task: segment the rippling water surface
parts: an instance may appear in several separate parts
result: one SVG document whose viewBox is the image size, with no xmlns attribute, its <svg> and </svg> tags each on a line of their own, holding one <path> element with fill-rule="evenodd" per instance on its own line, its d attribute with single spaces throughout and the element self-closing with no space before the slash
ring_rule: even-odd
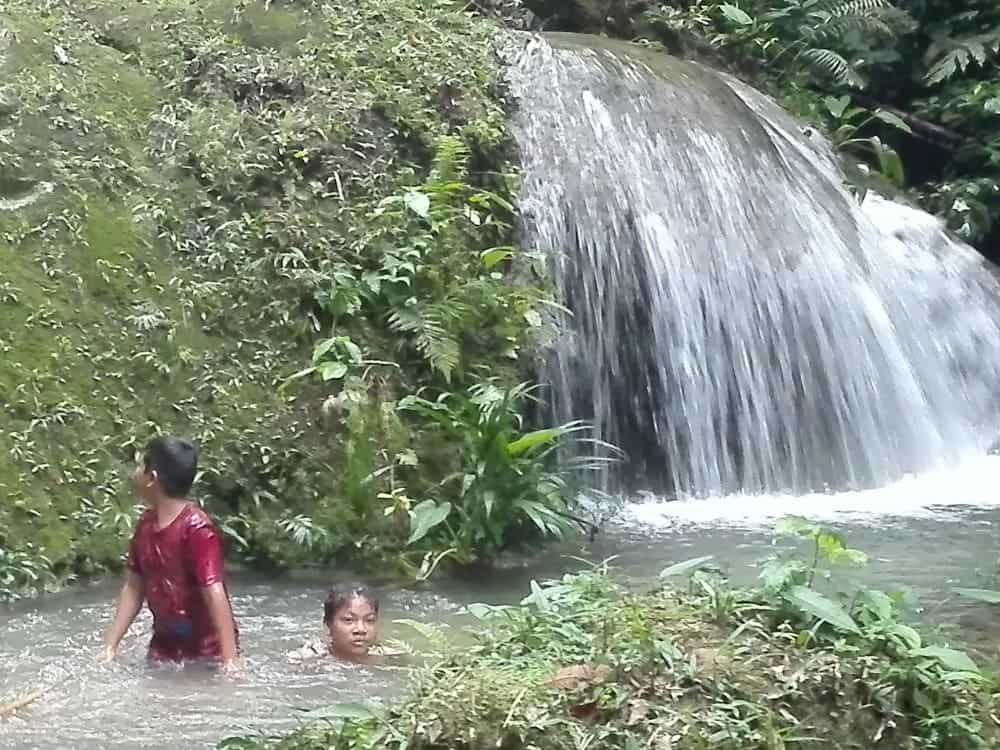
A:
<svg viewBox="0 0 1000 750">
<path fill-rule="evenodd" d="M 246 657 L 246 672 L 235 681 L 197 670 L 148 669 L 142 660 L 150 622 L 145 615 L 126 642 L 119 664 L 102 668 L 92 662 L 117 588 L 110 582 L 0 610 L 0 702 L 35 687 L 53 686 L 49 693 L 14 721 L 0 724 L 0 749 L 59 748 L 86 750 L 109 748 L 207 749 L 226 736 L 247 731 L 278 732 L 296 725 L 296 708 L 318 708 L 330 703 L 393 698 L 405 692 L 407 674 L 397 670 L 349 667 L 330 662 L 305 666 L 289 664 L 286 653 L 319 633 L 324 581 L 264 581 L 237 577 L 232 586 Z M 996 489 L 1000 484 L 1000 459 L 992 458 L 957 471 L 906 480 L 881 490 L 800 497 L 781 496 L 669 502 L 649 497 L 627 504 L 616 522 L 592 546 L 567 545 L 490 578 L 436 580 L 433 591 L 390 591 L 383 596 L 386 636 L 412 640 L 415 634 L 396 619 L 459 623 L 462 606 L 475 601 L 514 603 L 527 591 L 530 579 L 553 577 L 583 565 L 570 556 L 599 560 L 616 555 L 615 566 L 638 585 L 647 586 L 666 564 L 711 553 L 740 583 L 753 581 L 756 563 L 777 549 L 770 530 L 775 519 L 791 512 L 812 516 L 846 533 L 850 543 L 872 555 L 871 565 L 845 578 L 914 592 L 923 611 L 922 616 L 954 638 L 968 642 L 979 659 L 996 658 L 1000 628 L 994 609 L 958 600 L 950 591 L 956 586 L 982 585 L 975 571 L 993 569 L 1000 523 Z"/>
</svg>

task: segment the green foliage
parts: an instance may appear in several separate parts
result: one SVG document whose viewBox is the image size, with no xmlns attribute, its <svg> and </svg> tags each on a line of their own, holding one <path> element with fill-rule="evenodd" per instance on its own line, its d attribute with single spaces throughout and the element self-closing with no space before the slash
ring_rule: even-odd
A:
<svg viewBox="0 0 1000 750">
<path fill-rule="evenodd" d="M 700 0 L 682 4 L 658 4 L 646 12 L 642 25 L 652 37 L 678 52 L 694 51 L 717 65 L 727 65 L 781 101 L 795 114 L 820 127 L 847 155 L 862 161 L 862 176 L 854 180 L 862 190 L 872 187 L 894 195 L 904 186 L 924 208 L 943 217 L 950 227 L 971 243 L 995 241 L 1000 203 L 1000 4 L 987 0 L 954 3 L 947 0 L 744 0 L 728 3 Z M 913 158 L 918 167 L 904 183 L 903 160 Z"/>
<path fill-rule="evenodd" d="M 897 597 L 874 591 L 858 591 L 848 613 L 808 586 L 790 589 L 802 604 L 801 619 L 776 619 L 771 590 L 732 590 L 717 576 L 711 584 L 639 593 L 614 579 L 605 564 L 586 572 L 543 583 L 532 582 L 530 594 L 517 606 L 471 605 L 468 611 L 480 621 L 475 643 L 419 672 L 411 698 L 394 707 L 337 707 L 289 737 L 273 740 L 231 739 L 219 747 L 294 750 L 430 749 L 499 747 L 548 749 L 672 747 L 676 750 L 771 748 L 802 746 L 916 748 L 955 750 L 993 747 L 998 736 L 987 715 L 1000 695 L 1000 686 L 965 653 L 947 645 L 929 642 L 902 619 Z M 799 523 L 795 532 L 818 542 L 832 558 L 857 557 L 831 533 Z M 729 602 L 726 618 L 717 617 L 722 600 Z"/>
<path fill-rule="evenodd" d="M 9 601 L 18 598 L 26 593 L 37 593 L 45 590 L 55 579 L 49 559 L 38 551 L 33 544 L 29 543 L 20 549 L 10 550 L 0 546 L 0 602 Z"/>
<path fill-rule="evenodd" d="M 598 467 L 594 461 L 580 460 L 558 463 L 557 451 L 588 430 L 584 424 L 571 423 L 554 428 L 525 431 L 523 413 L 536 400 L 537 387 L 525 383 L 507 388 L 492 380 L 470 387 L 466 392 L 445 392 L 433 400 L 418 396 L 407 396 L 400 401 L 398 409 L 425 422 L 424 435 L 436 444 L 448 446 L 450 456 L 445 477 L 427 490 L 428 498 L 408 511 L 411 531 L 408 542 L 427 560 L 429 555 L 451 554 L 461 563 L 494 559 L 502 552 L 531 539 L 559 538 L 584 523 L 573 514 L 577 487 L 572 480 L 581 472 Z"/>
<path fill-rule="evenodd" d="M 24 555 L 59 578 L 118 565 L 133 513 L 125 479 L 136 448 L 155 431 L 186 432 L 201 444 L 205 461 L 197 493 L 225 531 L 233 557 L 272 569 L 351 558 L 356 564 L 390 561 L 408 536 L 396 517 L 382 516 L 378 495 L 399 493 L 391 472 L 406 449 L 406 428 L 394 415 L 398 394 L 490 373 L 514 383 L 541 325 L 536 308 L 544 298 L 529 255 L 513 251 L 487 266 L 482 253 L 509 246 L 512 190 L 495 30 L 448 2 L 365 0 L 347 3 L 273 3 L 262 0 L 37 2 L 0 2 L 0 380 L 5 422 L 0 439 L 0 552 L 11 561 L 10 588 L 33 583 Z M 288 380 L 310 360 L 318 378 Z M 439 482 L 431 461 L 416 486 Z M 31 536 L 34 550 L 13 542 Z"/>
<path fill-rule="evenodd" d="M 768 75 L 780 76 L 784 84 L 832 83 L 862 87 L 867 59 L 863 53 L 878 48 L 911 26 L 910 18 L 889 0 L 750 0 L 736 4 L 699 1 L 689 5 L 681 18 L 670 6 L 661 6 L 648 12 L 647 20 L 653 28 L 665 24 L 670 28 L 698 34 L 713 47 L 740 58 L 750 58 L 768 71 Z"/>
</svg>

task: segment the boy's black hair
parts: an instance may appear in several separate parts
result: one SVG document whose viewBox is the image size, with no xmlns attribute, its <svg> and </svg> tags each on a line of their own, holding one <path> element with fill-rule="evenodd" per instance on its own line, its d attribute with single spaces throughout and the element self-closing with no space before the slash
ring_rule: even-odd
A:
<svg viewBox="0 0 1000 750">
<path fill-rule="evenodd" d="M 324 624 L 329 625 L 340 609 L 349 604 L 352 599 L 360 598 L 369 602 L 376 615 L 378 615 L 380 604 L 378 598 L 367 586 L 357 583 L 335 586 L 330 590 L 324 603 Z"/>
<path fill-rule="evenodd" d="M 195 480 L 198 466 L 198 451 L 195 445 L 187 439 L 171 436 L 158 436 L 147 443 L 144 455 L 144 467 L 147 472 L 156 472 L 158 480 L 168 496 L 175 498 L 183 498 L 187 496 Z"/>
</svg>

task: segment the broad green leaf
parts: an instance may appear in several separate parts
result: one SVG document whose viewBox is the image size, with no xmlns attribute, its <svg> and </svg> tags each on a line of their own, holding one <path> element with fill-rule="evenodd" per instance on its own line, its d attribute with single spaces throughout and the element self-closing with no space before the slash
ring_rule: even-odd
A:
<svg viewBox="0 0 1000 750">
<path fill-rule="evenodd" d="M 334 337 L 330 337 L 317 343 L 314 348 L 313 355 L 313 362 L 318 362 L 324 358 L 333 348 L 338 340 Z"/>
<path fill-rule="evenodd" d="M 865 590 L 860 595 L 860 602 L 865 605 L 881 620 L 891 620 L 894 609 L 894 604 L 892 598 L 883 592 L 874 590 Z"/>
<path fill-rule="evenodd" d="M 535 580 L 530 581 L 531 594 L 522 601 L 522 605 L 533 605 L 540 611 L 550 611 L 551 605 L 545 592 Z"/>
<path fill-rule="evenodd" d="M 880 171 L 889 179 L 898 186 L 902 186 L 905 181 L 905 176 L 902 162 L 897 152 L 893 148 L 883 143 L 878 137 L 874 137 L 869 140 L 878 159 L 880 167 Z"/>
<path fill-rule="evenodd" d="M 471 615 L 477 619 L 482 620 L 486 620 L 492 617 L 496 612 L 496 608 L 493 606 L 481 603 L 471 603 L 464 608 Z"/>
<path fill-rule="evenodd" d="M 779 591 L 790 585 L 804 582 L 808 573 L 806 564 L 798 560 L 781 560 L 773 559 L 766 562 L 763 566 L 759 577 L 765 588 L 771 591 Z"/>
<path fill-rule="evenodd" d="M 721 4 L 719 7 L 724 16 L 729 20 L 738 25 L 743 26 L 752 25 L 754 21 L 752 17 L 744 11 L 738 7 L 730 4 Z"/>
<path fill-rule="evenodd" d="M 683 575 L 693 572 L 702 567 L 714 558 L 713 555 L 709 555 L 690 559 L 670 565 L 662 570 L 659 575 L 661 579 Z"/>
<path fill-rule="evenodd" d="M 845 95 L 840 97 L 825 97 L 823 102 L 827 109 L 834 118 L 839 119 L 843 118 L 845 112 L 851 101 L 850 97 Z"/>
<path fill-rule="evenodd" d="M 439 505 L 432 500 L 425 500 L 416 506 L 410 511 L 411 521 L 411 534 L 406 544 L 411 545 L 422 539 L 434 528 L 442 523 L 447 518 L 451 511 L 451 504 L 447 502 Z"/>
<path fill-rule="evenodd" d="M 832 563 L 847 562 L 858 565 L 863 565 L 867 563 L 867 555 L 859 550 L 850 549 L 841 535 L 827 530 L 822 530 L 815 540 L 822 558 Z"/>
<path fill-rule="evenodd" d="M 822 530 L 819 526 L 805 518 L 797 516 L 790 516 L 780 519 L 776 525 L 776 533 L 780 535 L 788 535 L 797 536 L 805 538 L 813 538 L 820 534 Z"/>
<path fill-rule="evenodd" d="M 341 343 L 351 359 L 352 362 L 359 365 L 363 359 L 362 349 L 349 338 L 341 338 Z"/>
<path fill-rule="evenodd" d="M 318 367 L 318 371 L 323 381 L 338 380 L 344 377 L 348 371 L 348 366 L 340 362 L 325 362 Z"/>
<path fill-rule="evenodd" d="M 404 195 L 404 205 L 411 211 L 418 216 L 425 219 L 429 216 L 430 206 L 430 197 L 425 193 L 415 190 L 411 190 Z"/>
<path fill-rule="evenodd" d="M 992 604 L 1000 604 L 1000 591 L 983 589 L 957 588 L 953 590 L 961 596 L 981 602 Z"/>
<path fill-rule="evenodd" d="M 985 111 L 994 114 L 1000 114 L 1000 97 L 996 97 L 990 99 L 985 102 L 983 106 Z"/>
<path fill-rule="evenodd" d="M 889 632 L 894 635 L 906 644 L 909 649 L 919 649 L 922 643 L 922 639 L 920 635 L 916 630 L 909 626 L 897 623 L 891 628 Z"/>
<path fill-rule="evenodd" d="M 804 586 L 795 586 L 784 594 L 787 601 L 800 610 L 841 630 L 856 633 L 860 633 L 858 626 L 844 608 L 838 603 L 811 588 Z"/>
<path fill-rule="evenodd" d="M 897 115 L 891 112 L 880 109 L 874 112 L 874 116 L 879 120 L 900 130 L 907 133 L 912 133 L 912 130 L 908 124 L 901 118 Z"/>
<path fill-rule="evenodd" d="M 911 652 L 913 656 L 933 659 L 940 662 L 949 671 L 979 673 L 979 668 L 965 652 L 941 646 L 928 646 Z"/>
<path fill-rule="evenodd" d="M 514 257 L 513 249 L 509 247 L 497 247 L 482 252 L 480 258 L 486 270 L 491 270 L 501 262 Z"/>
<path fill-rule="evenodd" d="M 508 444 L 506 448 L 507 454 L 512 457 L 517 457 L 525 453 L 538 446 L 551 443 L 559 438 L 564 431 L 560 428 L 550 428 L 532 432 L 524 435 L 520 438 Z"/>
</svg>

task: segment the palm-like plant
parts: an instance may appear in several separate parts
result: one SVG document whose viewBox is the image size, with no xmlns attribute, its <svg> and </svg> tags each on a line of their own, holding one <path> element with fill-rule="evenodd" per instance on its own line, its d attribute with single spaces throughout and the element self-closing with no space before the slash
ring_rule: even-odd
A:
<svg viewBox="0 0 1000 750">
<path fill-rule="evenodd" d="M 537 400 L 538 387 L 525 383 L 506 389 L 489 382 L 474 386 L 464 393 L 445 393 L 433 401 L 417 396 L 406 397 L 400 404 L 401 410 L 414 412 L 429 420 L 445 439 L 456 446 L 456 469 L 438 484 L 433 496 L 412 509 L 410 544 L 416 544 L 430 535 L 452 549 L 459 560 L 491 559 L 518 540 L 532 537 L 559 538 L 583 522 L 574 515 L 575 479 L 581 472 L 594 471 L 605 463 L 601 458 L 579 458 L 559 463 L 556 453 L 566 442 L 583 440 L 590 429 L 585 423 L 571 422 L 557 427 L 525 432 L 521 412 L 526 405 Z"/>
</svg>

